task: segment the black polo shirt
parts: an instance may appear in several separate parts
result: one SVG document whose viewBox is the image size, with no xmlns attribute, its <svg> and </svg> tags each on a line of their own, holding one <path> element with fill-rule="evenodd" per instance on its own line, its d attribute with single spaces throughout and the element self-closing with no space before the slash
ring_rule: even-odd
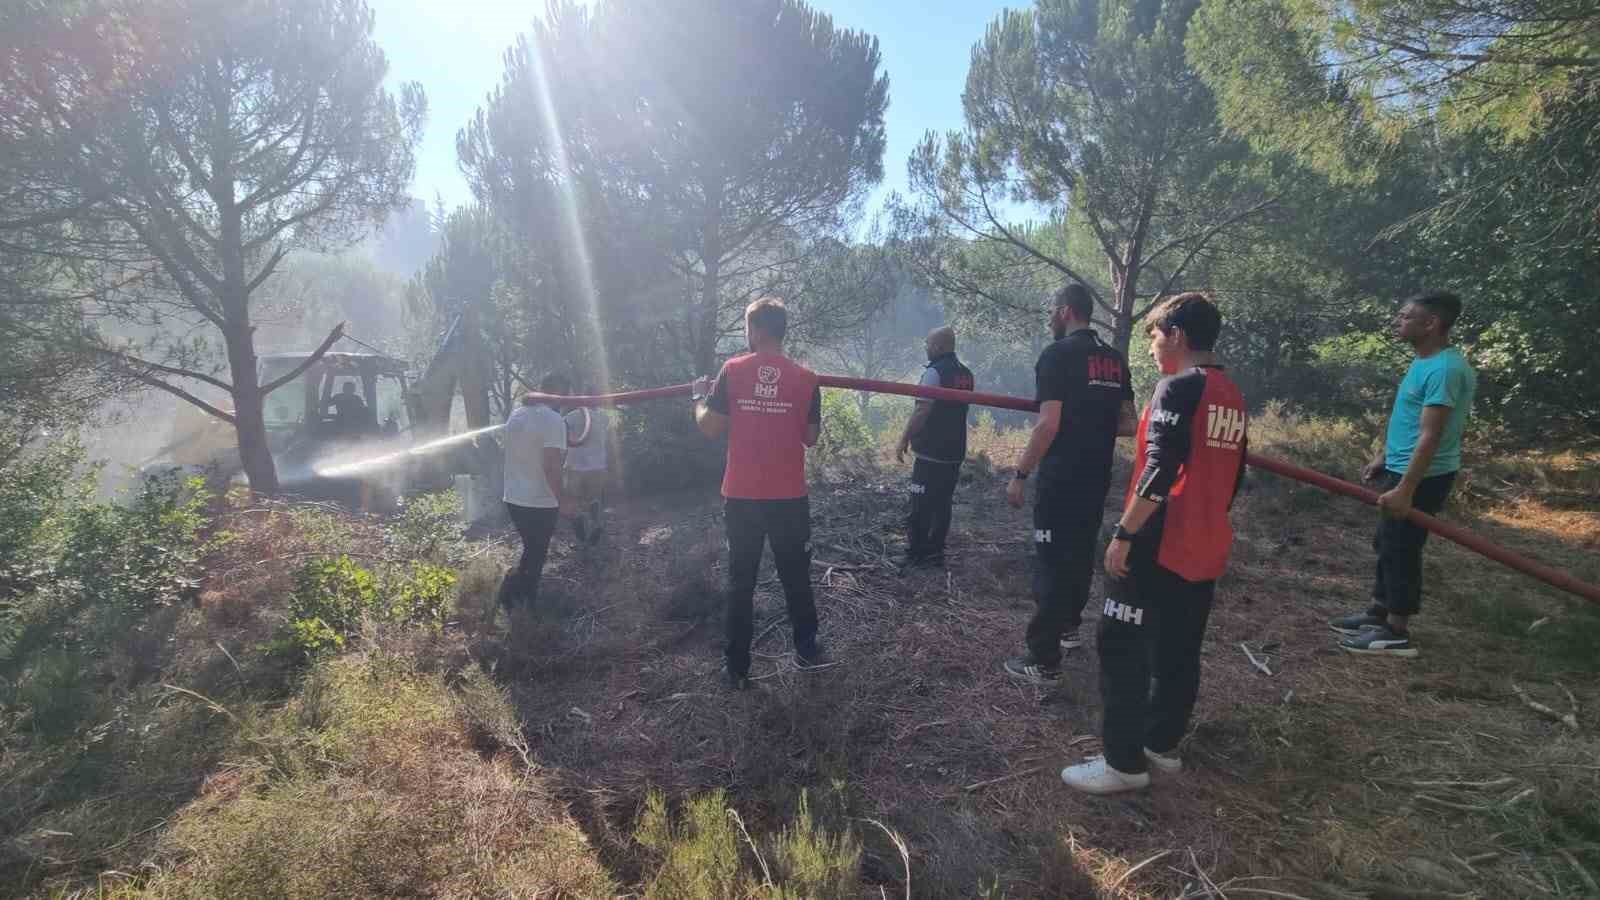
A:
<svg viewBox="0 0 1600 900">
<path fill-rule="evenodd" d="M 1061 425 L 1041 465 L 1041 477 L 1056 483 L 1068 483 L 1098 490 L 1108 486 L 1119 420 L 1123 406 L 1133 398 L 1129 368 L 1123 355 L 1100 339 L 1091 328 L 1081 328 L 1046 347 L 1035 366 L 1037 402 L 1060 401 L 1062 405 Z"/>
</svg>

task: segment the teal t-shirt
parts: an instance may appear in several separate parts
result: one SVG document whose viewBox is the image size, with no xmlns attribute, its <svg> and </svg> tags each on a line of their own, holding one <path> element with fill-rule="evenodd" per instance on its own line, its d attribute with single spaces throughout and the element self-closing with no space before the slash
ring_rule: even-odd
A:
<svg viewBox="0 0 1600 900">
<path fill-rule="evenodd" d="M 1461 464 L 1461 438 L 1475 396 L 1476 374 L 1456 347 L 1448 347 L 1430 357 L 1414 359 L 1400 384 L 1387 429 L 1385 459 L 1385 468 L 1398 474 L 1406 473 L 1419 440 L 1423 409 L 1428 406 L 1447 406 L 1451 411 L 1437 450 L 1425 477 L 1458 471 Z"/>
</svg>

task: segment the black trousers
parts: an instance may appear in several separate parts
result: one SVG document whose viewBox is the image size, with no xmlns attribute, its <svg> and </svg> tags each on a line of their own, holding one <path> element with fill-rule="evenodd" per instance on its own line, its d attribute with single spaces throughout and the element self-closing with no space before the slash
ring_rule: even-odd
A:
<svg viewBox="0 0 1600 900">
<path fill-rule="evenodd" d="M 729 498 L 725 501 L 725 523 L 730 554 L 728 591 L 726 599 L 726 640 L 725 655 L 729 670 L 739 675 L 748 675 L 753 628 L 753 596 L 765 543 L 771 543 L 777 572 L 784 589 L 795 648 L 807 655 L 816 647 L 817 617 L 810 579 L 811 537 L 808 497 L 779 500 L 752 500 Z"/>
<path fill-rule="evenodd" d="M 914 463 L 910 484 L 911 502 L 907 525 L 907 554 L 910 559 L 943 562 L 946 540 L 951 522 L 954 493 L 959 479 L 961 463 L 941 463 L 918 458 Z"/>
<path fill-rule="evenodd" d="M 557 508 L 535 508 L 506 503 L 508 513 L 523 542 L 523 550 L 518 566 L 501 587 L 500 603 L 510 609 L 519 605 L 531 608 L 537 601 L 542 573 L 551 539 L 557 528 L 559 513 Z"/>
<path fill-rule="evenodd" d="M 1215 593 L 1215 581 L 1190 582 L 1155 563 L 1155 547 L 1136 544 L 1130 555 L 1129 577 L 1110 580 L 1101 616 L 1098 641 L 1103 705 L 1103 740 L 1106 762 L 1120 771 L 1132 773 L 1147 771 L 1143 747 L 1162 754 L 1174 750 L 1185 733 L 1197 697 L 1201 672 L 1201 645 Z"/>
<path fill-rule="evenodd" d="M 1382 515 L 1373 542 L 1377 557 L 1371 614 L 1385 617 L 1390 612 L 1402 615 L 1414 615 L 1420 610 L 1422 587 L 1422 553 L 1429 531 L 1409 522 Z M 1424 478 L 1419 482 L 1413 500 L 1414 509 L 1435 515 L 1443 509 L 1456 476 L 1454 472 Z M 1380 479 L 1379 490 L 1385 492 L 1397 486 L 1402 479 L 1401 475 L 1385 469 Z"/>
<path fill-rule="evenodd" d="M 1035 550 L 1033 588 L 1036 610 L 1027 627 L 1026 640 L 1030 654 L 1036 662 L 1054 666 L 1060 659 L 1059 637 L 1078 628 L 1088 601 L 1104 512 L 1104 502 L 1110 486 L 1098 484 L 1086 487 L 1041 479 L 1036 493 L 1033 518 Z"/>
</svg>

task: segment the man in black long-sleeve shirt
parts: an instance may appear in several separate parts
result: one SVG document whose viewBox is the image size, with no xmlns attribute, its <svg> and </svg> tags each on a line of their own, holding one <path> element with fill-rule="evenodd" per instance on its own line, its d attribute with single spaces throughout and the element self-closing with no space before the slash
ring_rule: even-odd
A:
<svg viewBox="0 0 1600 900">
<path fill-rule="evenodd" d="M 1199 689 L 1201 645 L 1218 578 L 1225 571 L 1234 536 L 1228 514 L 1242 478 L 1247 442 L 1247 418 L 1242 394 L 1217 362 L 1214 346 L 1222 322 L 1219 311 L 1204 295 L 1188 292 L 1163 303 L 1150 316 L 1151 354 L 1164 377 L 1158 385 L 1140 423 L 1134 473 L 1125 509 L 1104 557 L 1109 589 L 1102 611 L 1098 645 L 1101 666 L 1104 756 L 1062 770 L 1063 782 L 1083 792 L 1105 794 L 1147 787 L 1150 766 L 1169 773 L 1182 770 L 1176 748 L 1186 729 Z"/>
</svg>

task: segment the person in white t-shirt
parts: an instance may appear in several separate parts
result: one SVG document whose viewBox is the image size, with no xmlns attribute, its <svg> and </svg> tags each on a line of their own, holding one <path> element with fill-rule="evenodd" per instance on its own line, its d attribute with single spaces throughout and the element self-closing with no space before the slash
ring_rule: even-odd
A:
<svg viewBox="0 0 1600 900">
<path fill-rule="evenodd" d="M 531 608 L 536 602 L 543 568 L 560 513 L 563 464 L 567 446 L 566 426 L 560 414 L 547 403 L 526 398 L 508 419 L 503 434 L 505 448 L 504 499 L 511 519 L 523 541 L 523 552 L 517 568 L 508 575 L 500 594 L 500 602 L 509 608 L 521 605 Z M 540 381 L 540 392 L 546 394 L 568 394 L 571 384 L 564 376 L 552 374 Z"/>
<path fill-rule="evenodd" d="M 609 421 L 608 413 L 599 407 L 570 409 L 566 415 L 569 449 L 565 464 L 565 487 L 564 500 L 571 512 L 576 536 L 581 543 L 597 542 L 602 535 L 603 495 L 607 480 Z"/>
</svg>

